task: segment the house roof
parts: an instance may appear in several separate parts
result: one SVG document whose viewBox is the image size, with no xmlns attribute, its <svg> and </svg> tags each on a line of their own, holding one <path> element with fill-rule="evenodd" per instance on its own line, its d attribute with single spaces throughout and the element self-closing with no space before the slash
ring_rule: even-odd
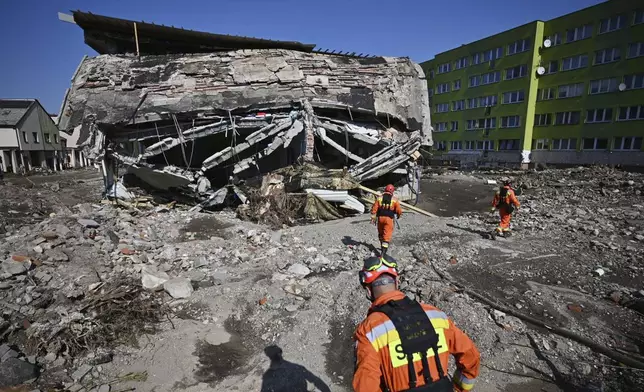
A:
<svg viewBox="0 0 644 392">
<path fill-rule="evenodd" d="M 34 99 L 0 99 L 0 126 L 7 127 L 15 127 L 25 116 L 31 107 L 37 101 Z"/>
<path fill-rule="evenodd" d="M 73 12 L 73 21 L 84 30 L 85 43 L 101 54 L 113 54 L 136 53 L 136 46 L 134 29 L 135 23 L 138 37 L 140 54 L 206 53 L 242 49 L 286 49 L 310 52 L 315 48 L 315 44 L 306 44 L 294 41 L 282 41 L 240 36 L 216 34 L 191 30 L 145 22 L 137 22 L 129 20 L 103 16 L 77 10 Z"/>
</svg>

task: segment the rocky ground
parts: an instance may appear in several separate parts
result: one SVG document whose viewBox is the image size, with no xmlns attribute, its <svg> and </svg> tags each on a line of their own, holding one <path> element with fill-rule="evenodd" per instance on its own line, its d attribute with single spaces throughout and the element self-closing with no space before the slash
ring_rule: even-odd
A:
<svg viewBox="0 0 644 392">
<path fill-rule="evenodd" d="M 37 181 L 11 180 L 12 184 L 1 186 L 0 218 L 4 223 L 0 241 L 0 311 L 0 385 L 24 385 L 13 390 L 126 391 L 172 391 L 271 390 L 276 379 L 286 377 L 322 390 L 348 391 L 353 373 L 352 332 L 370 305 L 357 283 L 357 269 L 377 244 L 375 230 L 365 215 L 332 222 L 274 230 L 238 220 L 233 212 L 210 214 L 190 212 L 178 206 L 126 209 L 100 203 L 100 177 L 90 171 L 52 176 Z M 511 238 L 487 239 L 496 219 L 485 212 L 496 186 L 486 183 L 502 173 L 427 173 L 420 205 L 441 216 L 438 220 L 410 214 L 403 215 L 390 252 L 401 262 L 401 288 L 410 295 L 440 307 L 476 342 L 482 354 L 482 367 L 476 391 L 631 391 L 644 389 L 644 373 L 621 365 L 578 343 L 489 307 L 457 289 L 440 274 L 519 312 L 573 332 L 639 360 L 644 353 L 642 306 L 644 294 L 644 176 L 598 168 L 512 173 L 523 185 L 522 206 L 514 221 L 515 234 Z M 279 345 L 288 364 L 269 374 L 265 347 Z"/>
</svg>

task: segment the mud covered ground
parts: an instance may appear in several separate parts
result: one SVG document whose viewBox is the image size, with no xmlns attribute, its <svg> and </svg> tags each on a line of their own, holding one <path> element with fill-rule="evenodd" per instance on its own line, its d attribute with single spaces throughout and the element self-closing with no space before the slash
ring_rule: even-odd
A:
<svg viewBox="0 0 644 392">
<path fill-rule="evenodd" d="M 110 231 L 118 237 L 118 246 L 96 239 L 76 245 L 75 253 L 101 264 L 102 279 L 115 269 L 139 278 L 144 266 L 155 265 L 173 277 L 190 279 L 195 290 L 187 299 L 174 299 L 160 291 L 171 310 L 158 333 L 141 337 L 137 346 L 112 347 L 113 360 L 94 367 L 77 381 L 70 374 L 91 362 L 92 354 L 68 359 L 62 352 L 46 360 L 44 351 L 34 360 L 70 391 L 109 387 L 113 390 L 166 391 L 270 391 L 286 380 L 292 385 L 308 385 L 310 390 L 349 391 L 353 369 L 352 332 L 370 305 L 357 283 L 356 270 L 377 245 L 375 229 L 365 216 L 275 231 L 238 220 L 231 211 L 214 214 L 190 213 L 182 210 L 134 212 L 86 203 L 101 192 L 87 193 L 85 186 L 101 180 L 94 175 L 58 190 L 68 190 L 69 200 L 53 219 L 46 208 L 40 216 L 31 216 L 22 229 L 11 228 L 0 247 L 3 257 L 8 257 L 21 247 L 32 248 L 30 235 L 37 236 L 57 219 L 67 219 L 71 228 L 76 218 L 91 218 L 100 223 L 97 238 Z M 631 307 L 644 295 L 644 246 L 641 191 L 644 187 L 642 176 L 610 171 L 587 171 L 556 171 L 515 175 L 526 187 L 520 199 L 523 205 L 515 218 L 514 237 L 492 241 L 486 237 L 497 219 L 486 212 L 496 187 L 486 182 L 501 175 L 492 173 L 428 175 L 419 205 L 441 216 L 438 220 L 405 213 L 395 234 L 391 252 L 401 264 L 401 288 L 410 295 L 441 308 L 475 341 L 482 354 L 482 367 L 475 391 L 632 391 L 644 389 L 644 373 L 631 370 L 575 342 L 495 310 L 462 293 L 436 275 L 436 269 L 472 289 L 518 311 L 639 358 L 644 352 L 643 316 Z M 71 257 L 69 262 L 36 267 L 77 279 L 79 258 Z M 282 348 L 286 362 L 270 371 L 266 349 L 275 345 Z M 29 282 L 8 279 L 10 289 L 0 291 L 5 304 Z M 37 185 L 44 194 L 51 183 L 64 183 L 53 176 Z M 95 282 L 82 280 L 75 288 L 84 289 Z M 32 322 L 38 313 L 26 317 Z"/>
</svg>

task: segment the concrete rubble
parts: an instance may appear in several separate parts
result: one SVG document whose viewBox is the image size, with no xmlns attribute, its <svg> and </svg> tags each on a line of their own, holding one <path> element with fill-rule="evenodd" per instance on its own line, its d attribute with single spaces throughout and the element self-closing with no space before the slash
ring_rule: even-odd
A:
<svg viewBox="0 0 644 392">
<path fill-rule="evenodd" d="M 229 186 L 243 184 L 245 180 L 302 162 L 315 163 L 329 169 L 343 170 L 344 178 L 357 183 L 376 180 L 392 172 L 397 182 L 418 186 L 413 180 L 420 145 L 431 145 L 431 126 L 425 77 L 420 67 L 406 58 L 375 57 L 363 58 L 280 49 L 257 49 L 200 54 L 170 55 L 104 55 L 84 59 L 75 73 L 60 116 L 59 128 L 69 131 L 80 128 L 80 144 L 86 148 L 90 158 L 102 164 L 107 196 L 128 201 L 132 198 L 121 178 L 125 174 L 136 177 L 149 188 L 192 199 L 205 209 L 224 203 L 228 194 L 243 195 L 237 188 L 233 193 Z"/>
<path fill-rule="evenodd" d="M 261 390 L 261 375 L 267 363 L 261 348 L 277 343 L 288 356 L 319 376 L 334 391 L 349 391 L 353 357 L 351 334 L 369 306 L 354 276 L 362 261 L 377 246 L 376 233 L 364 216 L 279 230 L 237 219 L 233 212 L 203 213 L 176 206 L 156 211 L 82 202 L 4 233 L 0 246 L 0 258 L 24 267 L 0 274 L 0 357 L 12 360 L 0 369 L 35 390 L 63 384 L 68 390 L 123 389 L 170 391 L 176 379 L 185 379 L 191 391 L 224 390 L 236 386 L 245 390 Z M 482 353 L 484 365 L 477 389 L 489 391 L 538 387 L 525 378 L 536 368 L 552 381 L 538 383 L 539 389 L 565 390 L 565 385 L 587 388 L 598 385 L 608 391 L 637 390 L 644 384 L 640 373 L 622 367 L 579 344 L 543 330 L 539 330 L 510 315 L 481 304 L 442 281 L 433 268 L 524 313 L 592 338 L 597 342 L 641 357 L 641 317 L 643 296 L 644 250 L 641 199 L 644 183 L 642 175 L 598 168 L 528 172 L 425 173 L 424 193 L 419 205 L 444 216 L 430 221 L 418 215 L 404 214 L 391 248 L 401 267 L 401 288 L 411 296 L 438 306 L 474 339 Z M 495 186 L 486 182 L 506 175 L 514 176 L 523 189 L 520 199 L 523 205 L 514 220 L 514 237 L 491 241 L 483 238 L 496 221 L 481 211 L 488 207 Z M 103 325 L 120 326 L 104 316 L 122 310 L 121 297 L 134 307 L 156 304 L 136 329 L 121 335 L 122 339 L 86 341 L 88 348 L 76 347 L 68 337 L 90 336 Z M 225 368 L 213 367 L 210 357 L 224 355 L 235 359 Z M 69 256 L 65 261 L 46 256 L 54 250 Z M 133 324 L 132 312 L 118 317 Z M 593 274 L 599 267 L 606 272 L 602 277 Z M 535 355 L 537 348 L 551 364 Z M 109 301 L 116 301 L 117 308 L 106 307 Z M 325 336 L 319 344 L 312 336 Z M 34 243 L 45 250 L 36 253 Z"/>
</svg>

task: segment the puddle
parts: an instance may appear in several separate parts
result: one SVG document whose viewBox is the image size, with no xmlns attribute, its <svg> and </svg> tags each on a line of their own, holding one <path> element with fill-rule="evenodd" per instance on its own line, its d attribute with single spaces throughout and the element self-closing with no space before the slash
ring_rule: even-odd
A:
<svg viewBox="0 0 644 392">
<path fill-rule="evenodd" d="M 207 240 L 213 237 L 219 237 L 225 239 L 229 239 L 233 236 L 227 229 L 233 226 L 232 224 L 220 221 L 215 216 L 206 216 L 193 219 L 185 226 L 180 231 L 185 240 L 188 236 L 187 233 L 192 233 L 189 239 L 194 240 Z"/>
<path fill-rule="evenodd" d="M 448 182 L 428 181 L 426 180 L 421 182 L 421 192 L 417 206 L 439 216 L 446 217 L 457 216 L 465 212 L 476 211 L 481 211 L 489 206 L 494 195 L 495 190 L 495 186 L 476 182 L 468 182 L 458 181 Z"/>
<path fill-rule="evenodd" d="M 352 320 L 348 315 L 341 318 L 332 320 L 329 327 L 330 329 L 329 334 L 332 338 L 331 342 L 326 344 L 326 363 L 325 368 L 327 375 L 333 379 L 336 384 L 351 387 L 352 383 L 354 368 L 354 351 L 353 334 L 356 327 Z"/>
<path fill-rule="evenodd" d="M 230 318 L 225 321 L 225 332 L 227 336 L 222 336 L 220 344 L 211 344 L 208 340 L 214 343 L 220 343 L 213 339 L 205 339 L 197 341 L 195 349 L 194 355 L 198 357 L 198 365 L 194 374 L 196 381 L 207 383 L 211 385 L 231 375 L 241 373 L 250 356 L 251 352 L 243 340 L 241 322 Z"/>
</svg>

